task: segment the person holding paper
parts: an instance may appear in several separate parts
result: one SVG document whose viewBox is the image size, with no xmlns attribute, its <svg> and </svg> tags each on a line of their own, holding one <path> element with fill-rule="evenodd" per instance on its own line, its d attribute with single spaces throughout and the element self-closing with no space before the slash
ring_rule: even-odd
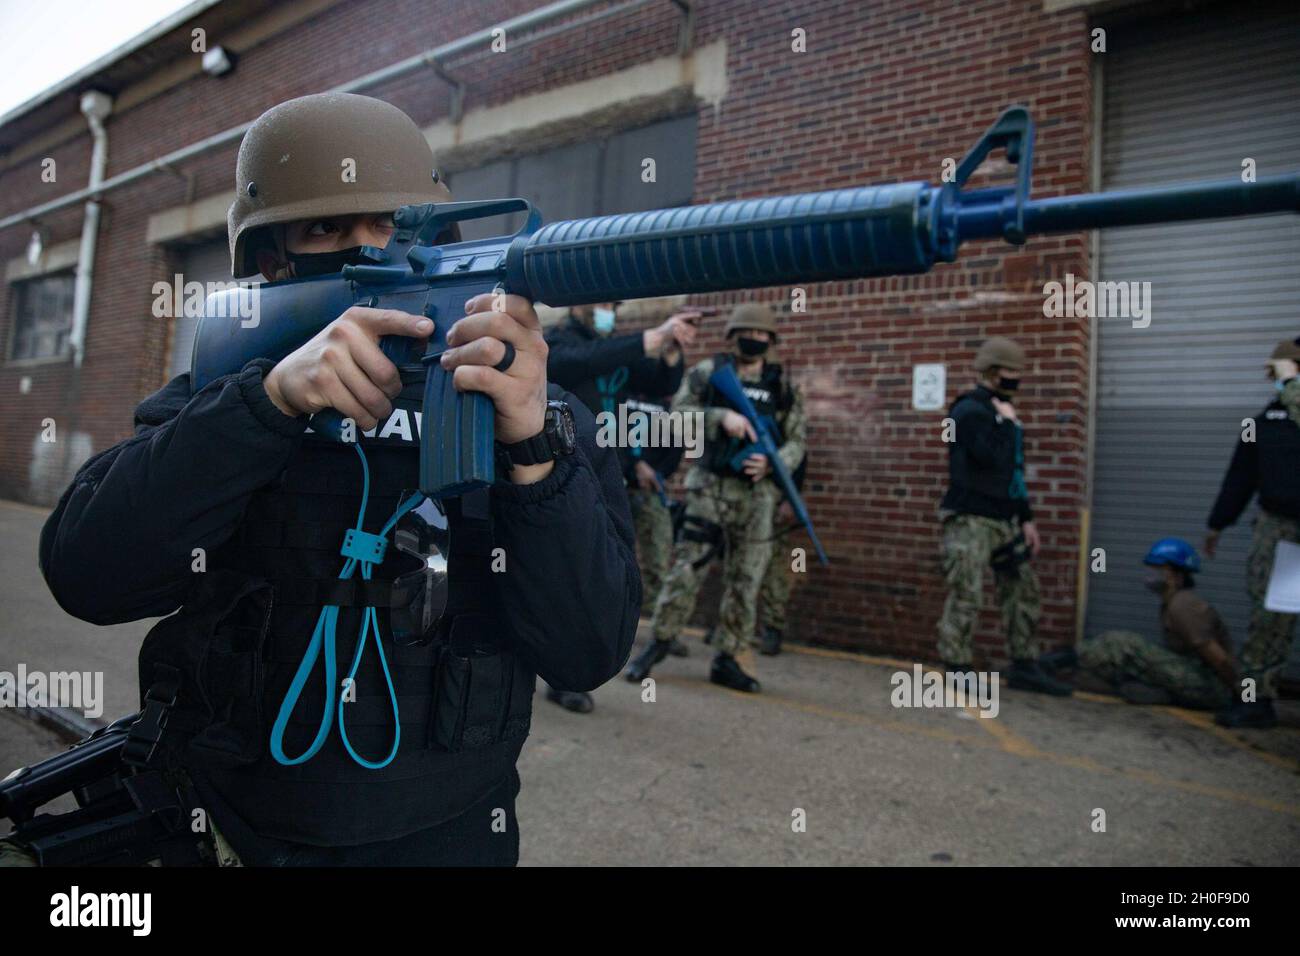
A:
<svg viewBox="0 0 1300 956">
<path fill-rule="evenodd" d="M 1279 342 L 1265 366 L 1278 393 L 1272 402 L 1243 429 L 1208 521 L 1204 552 L 1213 558 L 1221 531 L 1235 522 L 1257 492 L 1260 506 L 1247 565 L 1247 586 L 1252 605 L 1247 638 L 1240 653 L 1241 690 L 1229 708 L 1216 715 L 1216 722 L 1227 727 L 1267 728 L 1277 724 L 1272 701 L 1276 694 L 1276 682 L 1289 653 L 1297 616 L 1267 610 L 1265 598 L 1279 541 L 1300 542 L 1300 337 Z"/>
</svg>

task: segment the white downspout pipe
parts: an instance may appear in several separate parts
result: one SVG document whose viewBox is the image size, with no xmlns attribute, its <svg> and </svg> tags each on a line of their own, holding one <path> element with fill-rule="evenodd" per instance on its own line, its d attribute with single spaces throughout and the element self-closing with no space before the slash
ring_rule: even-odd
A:
<svg viewBox="0 0 1300 956">
<path fill-rule="evenodd" d="M 74 367 L 80 368 L 84 357 L 84 345 L 93 285 L 94 264 L 101 209 L 100 202 L 92 191 L 92 197 L 86 203 L 74 287 L 73 321 L 69 341 L 73 353 Z M 103 183 L 107 164 L 107 136 L 103 122 L 112 111 L 112 99 L 105 94 L 97 91 L 88 91 L 81 96 L 80 110 L 87 119 L 93 142 L 88 189 L 94 191 Z"/>
</svg>

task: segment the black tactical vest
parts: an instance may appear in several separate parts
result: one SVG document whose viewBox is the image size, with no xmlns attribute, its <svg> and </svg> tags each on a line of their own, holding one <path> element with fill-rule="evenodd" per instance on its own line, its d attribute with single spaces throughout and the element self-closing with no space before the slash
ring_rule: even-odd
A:
<svg viewBox="0 0 1300 956">
<path fill-rule="evenodd" d="M 1292 419 L 1284 404 L 1276 399 L 1256 418 L 1258 459 L 1259 501 L 1263 509 L 1277 515 L 1300 519 L 1300 426 Z"/>
<path fill-rule="evenodd" d="M 392 643 L 387 606 L 392 578 L 420 568 L 420 561 L 390 546 L 369 581 L 337 579 L 346 560 L 339 552 L 346 530 L 356 525 L 363 474 L 356 448 L 308 435 L 276 483 L 254 494 L 235 537 L 208 556 L 209 571 L 196 575 L 196 592 L 181 610 L 153 627 L 141 651 L 141 696 L 161 682 L 179 681 L 180 691 L 164 736 L 163 759 L 187 767 L 201 788 L 209 785 L 254 831 L 263 836 L 319 845 L 353 844 L 392 839 L 449 820 L 500 785 L 513 768 L 529 729 L 535 674 L 517 655 L 507 627 L 495 616 L 497 576 L 491 572 L 491 530 L 487 490 L 446 502 L 451 536 L 449 607 L 427 644 L 403 647 Z M 368 770 L 354 762 L 342 746 L 337 715 L 323 749 L 303 764 L 283 767 L 268 752 L 271 728 L 325 603 L 338 605 L 337 662 L 340 682 L 350 670 L 365 605 L 375 606 L 400 713 L 401 733 L 398 755 L 384 769 Z M 420 404 L 402 395 L 388 424 L 391 435 L 361 440 L 370 467 L 370 494 L 362 530 L 378 534 L 406 494 L 418 488 L 417 432 L 413 412 Z M 356 678 L 356 701 L 344 703 L 348 738 L 362 756 L 377 761 L 389 753 L 394 729 L 393 713 L 372 635 Z M 291 757 L 303 753 L 315 737 L 326 701 L 323 662 L 318 659 L 285 732 L 283 751 Z M 328 705 L 337 709 L 339 688 L 332 688 Z"/>
<path fill-rule="evenodd" d="M 777 426 L 775 439 L 779 447 L 785 441 L 777 414 L 787 412 L 793 406 L 793 392 L 785 387 L 782 378 L 782 367 L 779 363 L 765 362 L 762 375 L 755 383 L 741 378 L 741 385 L 758 415 L 769 418 Z M 729 465 L 731 457 L 746 443 L 736 439 L 716 443 L 707 459 L 709 470 L 718 474 L 733 475 L 737 474 Z M 740 411 L 727 397 L 723 395 L 710 383 L 705 396 L 705 404 L 710 407 L 719 407 Z M 723 364 L 735 365 L 735 357 L 730 353 L 719 353 L 713 357 L 714 369 Z"/>
<path fill-rule="evenodd" d="M 1009 444 L 1004 458 L 991 465 L 975 462 L 963 445 L 954 442 L 949 445 L 949 466 L 950 488 L 943 505 L 965 513 L 972 504 L 967 498 L 971 492 L 988 502 L 1011 502 L 1013 482 L 1017 466 L 1015 448 Z M 949 418 L 955 418 L 958 407 L 963 403 L 970 402 L 980 406 L 988 420 L 996 416 L 991 400 L 992 392 L 977 388 L 958 397 L 949 408 Z M 1012 513 L 1009 509 L 1006 518 Z M 972 513 L 983 513 L 977 510 Z"/>
</svg>

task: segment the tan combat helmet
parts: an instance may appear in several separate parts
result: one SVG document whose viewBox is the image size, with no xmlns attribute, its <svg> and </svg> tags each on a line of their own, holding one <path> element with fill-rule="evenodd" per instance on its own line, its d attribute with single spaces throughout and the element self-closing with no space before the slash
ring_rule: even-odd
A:
<svg viewBox="0 0 1300 956">
<path fill-rule="evenodd" d="M 1293 339 L 1286 339 L 1278 343 L 1266 363 L 1266 368 L 1272 368 L 1272 363 L 1279 360 L 1289 360 L 1300 362 L 1300 336 Z"/>
<path fill-rule="evenodd" d="M 759 303 L 743 303 L 735 307 L 728 320 L 725 330 L 725 337 L 730 338 L 732 334 L 739 330 L 746 329 L 764 330 L 770 333 L 775 341 L 777 337 L 777 326 L 774 314 L 767 305 Z"/>
<path fill-rule="evenodd" d="M 240 278 L 255 274 L 259 232 L 263 227 L 307 218 L 391 212 L 406 204 L 452 201 L 450 192 L 440 180 L 430 146 L 416 124 L 398 108 L 375 98 L 345 93 L 321 93 L 294 99 L 273 107 L 256 120 L 244 136 L 238 153 L 235 200 L 227 213 L 233 277 Z"/>
<path fill-rule="evenodd" d="M 1022 371 L 1026 364 L 1024 349 L 1013 340 L 1005 337 L 991 337 L 982 344 L 975 355 L 974 368 L 982 373 L 995 366 L 1012 371 Z"/>
</svg>

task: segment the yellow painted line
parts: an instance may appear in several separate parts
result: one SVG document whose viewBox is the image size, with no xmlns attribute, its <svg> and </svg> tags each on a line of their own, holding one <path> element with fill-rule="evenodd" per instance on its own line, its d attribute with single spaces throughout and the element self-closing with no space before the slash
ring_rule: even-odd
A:
<svg viewBox="0 0 1300 956">
<path fill-rule="evenodd" d="M 1160 707 L 1159 709 L 1187 723 L 1205 730 L 1217 738 L 1264 761 L 1294 773 L 1300 773 L 1300 761 L 1267 751 L 1239 737 L 1226 728 L 1218 726 L 1207 714 L 1170 707 Z"/>
<path fill-rule="evenodd" d="M 989 734 L 1003 751 L 1021 756 L 1030 757 L 1038 756 L 1040 752 L 1031 742 L 1017 734 L 1003 721 L 982 717 L 978 707 L 966 703 L 963 708 L 981 729 Z M 935 673 L 942 676 L 945 672 L 935 668 L 922 666 L 925 673 Z"/>
<path fill-rule="evenodd" d="M 856 724 L 920 735 L 938 739 L 963 742 L 982 747 L 994 746 L 975 735 L 958 733 L 936 728 L 925 727 L 898 721 L 886 720 L 858 712 L 844 711 L 765 692 L 753 694 L 715 685 L 705 679 L 667 675 L 655 679 L 671 685 L 697 686 L 724 693 L 745 701 L 776 705 L 786 709 Z"/>
<path fill-rule="evenodd" d="M 1087 691 L 1076 690 L 1072 696 L 1076 699 L 1085 700 L 1091 702 L 1107 704 L 1119 704 L 1124 702 L 1120 697 L 1112 695 L 1103 694 Z"/>
<path fill-rule="evenodd" d="M 794 653 L 831 659 L 844 660 L 865 664 L 900 668 L 910 671 L 916 661 L 907 661 L 895 658 L 874 656 L 855 652 L 807 646 L 789 645 L 782 648 Z"/>
<path fill-rule="evenodd" d="M 1091 757 L 1073 756 L 1038 749 L 994 720 L 975 717 L 979 724 L 1000 725 L 998 732 L 989 727 L 990 738 L 959 734 L 937 728 L 920 727 L 903 722 L 883 720 L 859 713 L 843 711 L 765 693 L 751 694 L 719 687 L 701 678 L 687 678 L 668 675 L 659 679 L 670 684 L 693 685 L 723 692 L 749 703 L 767 704 L 842 721 L 952 741 L 960 741 L 974 746 L 995 749 L 1028 759 L 1035 759 L 1086 772 L 1130 779 L 1160 788 L 1172 789 L 1254 807 L 1276 813 L 1300 818 L 1300 806 L 1211 785 L 1170 778 L 1148 771 L 1135 768 L 1115 768 L 1100 763 Z"/>
<path fill-rule="evenodd" d="M 1292 772 L 1300 772 L 1300 762 L 1269 752 L 1238 738 L 1225 729 L 1217 726 L 1201 712 L 1174 706 L 1164 706 L 1156 708 L 1204 730 L 1272 764 Z M 783 650 L 803 655 L 899 669 L 910 670 L 916 662 L 849 651 L 798 645 L 786 645 Z M 1041 753 L 1030 741 L 1016 734 L 1000 721 L 978 718 L 978 711 L 968 707 L 984 730 L 996 738 L 1003 749 L 1026 757 Z M 1126 703 L 1116 696 L 1076 690 L 1072 696 L 1079 700 L 1112 705 Z M 701 639 L 706 632 L 703 628 L 690 627 L 682 629 L 684 633 Z M 1278 727 L 1272 732 L 1300 733 L 1300 729 L 1289 727 Z"/>
<path fill-rule="evenodd" d="M 1029 741 L 1017 734 L 1004 722 L 995 718 L 989 719 L 980 716 L 979 708 L 968 705 L 964 708 L 975 720 L 978 725 L 995 739 L 1003 751 L 1020 756 L 1037 757 L 1043 753 Z"/>
</svg>

